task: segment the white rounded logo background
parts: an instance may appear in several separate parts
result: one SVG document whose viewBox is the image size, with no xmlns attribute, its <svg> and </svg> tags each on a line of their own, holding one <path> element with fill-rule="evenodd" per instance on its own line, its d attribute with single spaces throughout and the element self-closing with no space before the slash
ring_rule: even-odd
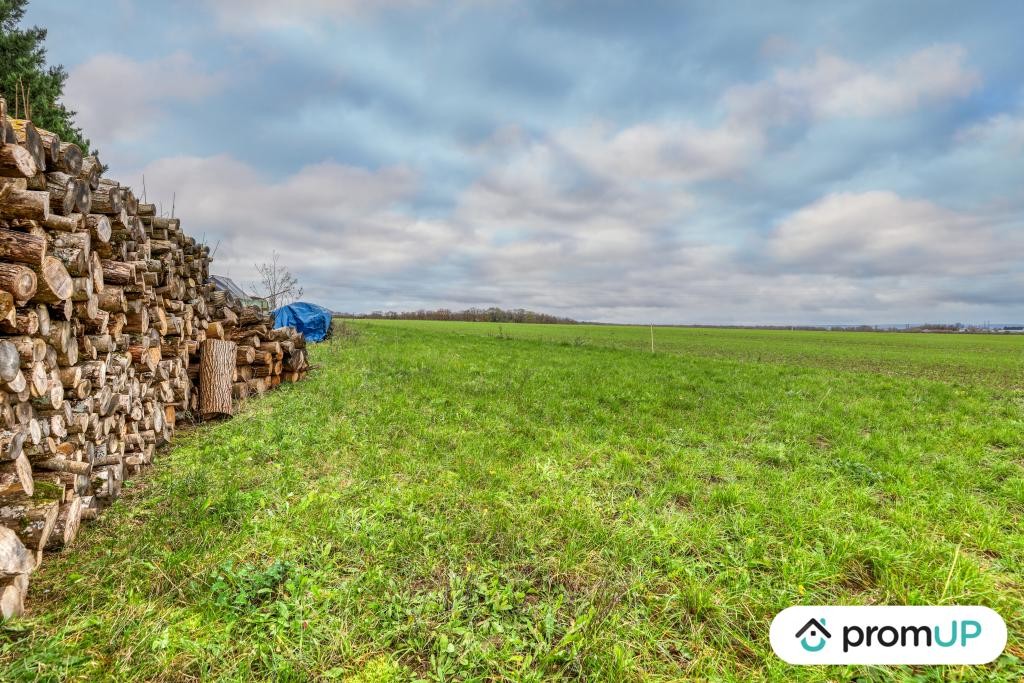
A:
<svg viewBox="0 0 1024 683">
<path fill-rule="evenodd" d="M 770 628 L 770 642 L 775 654 L 788 663 L 803 665 L 828 664 L 986 664 L 997 658 L 1003 651 L 1008 636 L 1005 623 L 998 613 L 985 606 L 793 606 L 775 616 Z M 931 633 L 931 645 L 927 646 L 920 627 L 927 627 Z M 935 627 L 939 628 L 940 638 L 951 645 L 939 646 L 935 638 Z M 871 634 L 871 645 L 867 644 L 868 627 L 876 627 Z M 894 632 L 908 634 L 892 643 Z M 879 643 L 879 629 L 890 627 L 881 635 L 883 644 Z M 955 628 L 957 638 L 951 639 Z"/>
</svg>

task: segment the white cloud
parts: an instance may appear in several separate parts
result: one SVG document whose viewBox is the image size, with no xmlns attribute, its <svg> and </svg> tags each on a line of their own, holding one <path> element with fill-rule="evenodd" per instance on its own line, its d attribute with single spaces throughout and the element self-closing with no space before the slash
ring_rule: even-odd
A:
<svg viewBox="0 0 1024 683">
<path fill-rule="evenodd" d="M 655 319 L 662 321 L 688 303 L 693 290 L 679 291 L 680 283 L 720 281 L 723 273 L 733 272 L 730 248 L 679 237 L 679 229 L 695 209 L 693 182 L 729 175 L 742 169 L 760 141 L 730 138 L 729 131 L 702 130 L 688 124 L 649 124 L 616 131 L 602 125 L 565 129 L 532 141 L 516 130 L 502 130 L 485 149 L 494 164 L 461 194 L 451 220 L 473 238 L 459 244 L 458 258 L 469 265 L 444 293 L 453 304 L 492 303 L 523 306 L 606 320 Z"/>
<path fill-rule="evenodd" d="M 1005 154 L 1011 154 L 1018 155 L 1024 151 L 1024 116 L 1018 116 L 1004 113 L 997 115 L 977 124 L 968 127 L 957 135 L 957 143 L 975 145 L 992 148 L 992 151 L 1000 151 Z"/>
<path fill-rule="evenodd" d="M 281 253 L 283 263 L 312 280 L 342 282 L 353 277 L 384 277 L 433 259 L 456 243 L 460 236 L 446 223 L 413 218 L 398 207 L 417 187 L 417 177 L 405 168 L 390 168 L 374 171 L 329 162 L 307 166 L 281 180 L 270 179 L 243 163 L 226 156 L 211 157 L 175 157 L 158 160 L 143 170 L 149 188 L 161 188 L 163 209 L 169 210 L 172 191 L 186 231 L 212 244 L 220 241 L 214 271 L 247 281 L 252 276 L 252 264 L 264 261 L 274 249 Z"/>
<path fill-rule="evenodd" d="M 1008 248 L 1007 239 L 978 217 L 952 211 L 925 200 L 907 199 L 885 190 L 859 193 L 833 193 L 795 212 L 780 222 L 768 240 L 768 253 L 779 266 L 799 272 L 813 272 L 864 277 L 910 275 L 968 275 L 984 273 L 1012 265 L 1021 239 L 1015 238 L 1015 248 Z"/>
<path fill-rule="evenodd" d="M 846 60 L 836 55 L 821 53 L 812 65 L 794 69 L 779 69 L 767 80 L 730 89 L 724 99 L 727 108 L 736 119 L 744 121 L 758 121 L 766 125 L 781 123 L 800 118 L 823 119 L 854 117 L 875 117 L 909 112 L 931 102 L 965 97 L 980 85 L 980 74 L 966 65 L 966 52 L 960 45 L 935 45 L 874 68 Z"/>
<path fill-rule="evenodd" d="M 701 128 L 689 122 L 651 122 L 615 130 L 604 124 L 562 129 L 537 139 L 529 139 L 515 128 L 500 128 L 493 140 L 479 149 L 490 161 L 489 170 L 460 197 L 457 219 L 485 230 L 526 230 L 583 237 L 604 233 L 617 228 L 636 237 L 653 227 L 665 227 L 694 207 L 693 183 L 740 174 L 760 152 L 762 141 L 758 131 L 740 127 Z"/>
<path fill-rule="evenodd" d="M 452 221 L 475 236 L 458 247 L 474 266 L 466 277 L 475 295 L 496 302 L 572 311 L 587 310 L 606 319 L 661 319 L 684 310 L 684 320 L 753 321 L 773 309 L 778 319 L 862 319 L 864 311 L 936 304 L 946 275 L 979 273 L 1010 262 L 1000 253 L 998 234 L 976 217 L 886 192 L 831 195 L 785 218 L 767 241 L 757 236 L 756 226 L 744 226 L 745 241 L 737 244 L 691 222 L 699 216 L 702 181 L 740 178 L 764 153 L 768 128 L 799 118 L 875 116 L 909 110 L 939 99 L 962 96 L 974 88 L 978 77 L 964 66 L 964 52 L 958 47 L 934 47 L 874 69 L 825 55 L 804 69 L 777 72 L 773 78 L 754 87 L 729 91 L 721 101 L 728 116 L 720 126 L 700 126 L 687 120 L 647 122 L 618 129 L 602 124 L 565 128 L 531 139 L 516 127 L 502 128 L 480 151 L 493 165 L 459 197 Z M 750 248 L 764 247 L 767 258 L 750 259 Z M 900 295 L 886 294 L 898 285 Z"/>
<path fill-rule="evenodd" d="M 189 55 L 179 52 L 162 58 L 149 61 L 137 61 L 122 55 L 107 53 L 97 55 L 70 70 L 65 92 L 66 98 L 77 112 L 76 121 L 98 145 L 138 140 L 157 131 L 165 115 L 163 108 L 168 102 L 181 101 L 197 103 L 215 91 L 223 82 L 223 76 L 205 72 Z"/>
<path fill-rule="evenodd" d="M 346 310 L 482 305 L 522 306 L 592 319 L 665 322 L 848 322 L 908 319 L 911 311 L 956 311 L 993 301 L 991 276 L 1013 272 L 1021 241 L 983 216 L 884 191 L 830 194 L 786 216 L 766 238 L 758 235 L 766 226 L 706 214 L 704 190 L 719 190 L 722 181 L 739 180 L 765 155 L 771 126 L 827 118 L 895 114 L 968 93 L 978 83 L 960 48 L 931 48 L 874 68 L 825 54 L 803 69 L 781 70 L 765 82 L 731 90 L 719 101 L 726 115 L 720 123 L 700 125 L 690 120 L 649 121 L 618 127 L 603 123 L 566 127 L 539 135 L 510 125 L 498 130 L 493 139 L 472 149 L 484 171 L 454 197 L 452 212 L 439 218 L 415 218 L 421 175 L 401 165 L 373 170 L 331 162 L 313 163 L 282 177 L 273 177 L 229 156 L 163 158 L 141 169 L 151 193 L 157 187 L 166 210 L 173 192 L 187 231 L 219 245 L 214 270 L 245 282 L 252 278 L 252 265 L 277 250 L 317 301 Z M 166 100 L 201 97 L 217 85 L 184 56 L 158 61 L 165 77 L 141 79 L 140 64 L 108 55 L 79 67 L 80 103 L 86 90 L 104 107 L 108 96 L 124 98 L 100 117 L 124 140 L 158 120 Z M 318 13 L 335 18 L 368 8 L 368 3 L 301 3 L 297 6 L 257 2 L 246 20 L 271 26 L 305 22 Z M 964 138 L 1017 139 L 1017 119 L 1001 117 L 963 133 Z M 973 275 L 984 284 L 964 295 L 960 282 Z M 103 70 L 102 59 L 111 60 L 114 76 Z M 736 201 L 753 203 L 764 199 L 753 196 Z"/>
<path fill-rule="evenodd" d="M 609 131 L 607 126 L 597 125 L 560 131 L 554 135 L 553 142 L 585 166 L 588 171 L 606 177 L 627 177 L 637 180 L 676 182 L 690 182 L 727 176 L 745 168 L 760 150 L 762 142 L 761 133 L 752 127 L 730 124 L 714 128 L 703 128 L 686 121 L 662 123 L 643 123 L 615 132 Z"/>
<path fill-rule="evenodd" d="M 243 32 L 255 30 L 271 30 L 294 27 L 312 29 L 327 21 L 344 20 L 360 14 L 386 8 L 423 4 L 428 0 L 292 0 L 286 3 L 279 0 L 205 0 L 216 15 L 222 28 L 235 32 Z"/>
<path fill-rule="evenodd" d="M 631 148 L 623 140 L 629 133 L 609 134 L 603 128 L 592 128 L 562 131 L 549 137 L 531 141 L 516 137 L 508 138 L 499 160 L 461 195 L 452 219 L 478 236 L 477 249 L 503 254 L 500 260 L 479 255 L 493 265 L 489 272 L 536 272 L 611 258 L 619 259 L 644 252 L 661 232 L 692 210 L 695 201 L 682 180 L 718 172 L 720 164 L 713 162 L 710 169 L 676 169 L 671 158 L 659 158 L 656 140 Z"/>
</svg>

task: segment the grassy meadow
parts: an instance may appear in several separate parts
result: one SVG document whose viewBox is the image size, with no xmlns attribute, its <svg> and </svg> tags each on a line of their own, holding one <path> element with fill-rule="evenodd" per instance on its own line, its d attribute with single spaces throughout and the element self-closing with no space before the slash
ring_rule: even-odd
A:
<svg viewBox="0 0 1024 683">
<path fill-rule="evenodd" d="M 191 430 L 65 553 L 47 559 L 32 580 L 29 617 L 0 626 L 0 680 L 609 680 L 1009 681 L 1024 678 L 1024 337 L 655 328 L 655 354 L 648 328 L 363 321 L 345 323 L 348 333 L 315 348 L 310 379 L 250 402 L 234 420 Z M 1002 613 L 1011 637 L 1003 658 L 986 667 L 792 667 L 773 657 L 766 634 L 773 615 L 790 604 L 983 604 Z"/>
</svg>

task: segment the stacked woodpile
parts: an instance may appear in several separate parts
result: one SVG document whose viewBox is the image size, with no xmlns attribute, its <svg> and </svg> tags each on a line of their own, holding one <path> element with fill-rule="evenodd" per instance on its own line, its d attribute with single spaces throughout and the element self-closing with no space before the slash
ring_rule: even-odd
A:
<svg viewBox="0 0 1024 683">
<path fill-rule="evenodd" d="M 241 307 L 226 291 L 214 289 L 206 296 L 206 302 L 213 319 L 206 328 L 206 338 L 233 342 L 235 371 L 229 392 L 235 400 L 245 399 L 252 395 L 261 396 L 267 391 L 276 387 L 282 382 L 295 382 L 305 377 L 308 365 L 303 336 L 290 327 L 274 329 L 271 316 L 253 307 Z M 200 383 L 198 367 L 192 374 L 193 383 Z M 204 405 L 201 411 L 208 412 Z"/>
<path fill-rule="evenodd" d="M 103 177 L 101 161 L 29 122 L 7 117 L 5 103 L 0 99 L 0 534 L 0 615 L 21 614 L 29 576 L 46 551 L 58 551 L 75 538 L 81 522 L 92 519 L 118 496 L 124 479 L 152 462 L 157 447 L 169 441 L 182 414 L 199 419 L 233 412 L 232 400 L 260 394 L 284 381 L 302 380 L 307 368 L 304 338 L 290 328 L 274 330 L 268 314 L 243 306 L 209 283 L 209 248 L 183 233 L 179 219 L 158 216 L 155 205 L 141 203 L 130 188 Z"/>
</svg>

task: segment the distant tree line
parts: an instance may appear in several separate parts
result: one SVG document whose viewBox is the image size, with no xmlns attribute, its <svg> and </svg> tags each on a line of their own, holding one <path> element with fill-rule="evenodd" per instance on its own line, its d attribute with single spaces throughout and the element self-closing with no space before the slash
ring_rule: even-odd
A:
<svg viewBox="0 0 1024 683">
<path fill-rule="evenodd" d="M 1000 325 L 995 327 L 974 325 L 937 323 L 894 325 L 729 325 L 706 325 L 700 324 L 666 325 L 666 327 L 742 329 L 786 331 L 806 331 L 873 332 L 920 333 L 952 333 L 987 334 L 1022 331 L 1024 326 Z"/>
<path fill-rule="evenodd" d="M 369 319 L 425 320 L 448 321 L 479 322 L 559 324 L 575 324 L 579 322 L 569 318 L 531 311 L 520 308 L 507 310 L 495 307 L 488 308 L 471 308 L 460 311 L 453 311 L 448 309 L 422 310 L 402 312 L 388 311 L 376 311 L 366 314 L 354 314 L 344 313 L 339 315 L 346 318 Z"/>
</svg>

